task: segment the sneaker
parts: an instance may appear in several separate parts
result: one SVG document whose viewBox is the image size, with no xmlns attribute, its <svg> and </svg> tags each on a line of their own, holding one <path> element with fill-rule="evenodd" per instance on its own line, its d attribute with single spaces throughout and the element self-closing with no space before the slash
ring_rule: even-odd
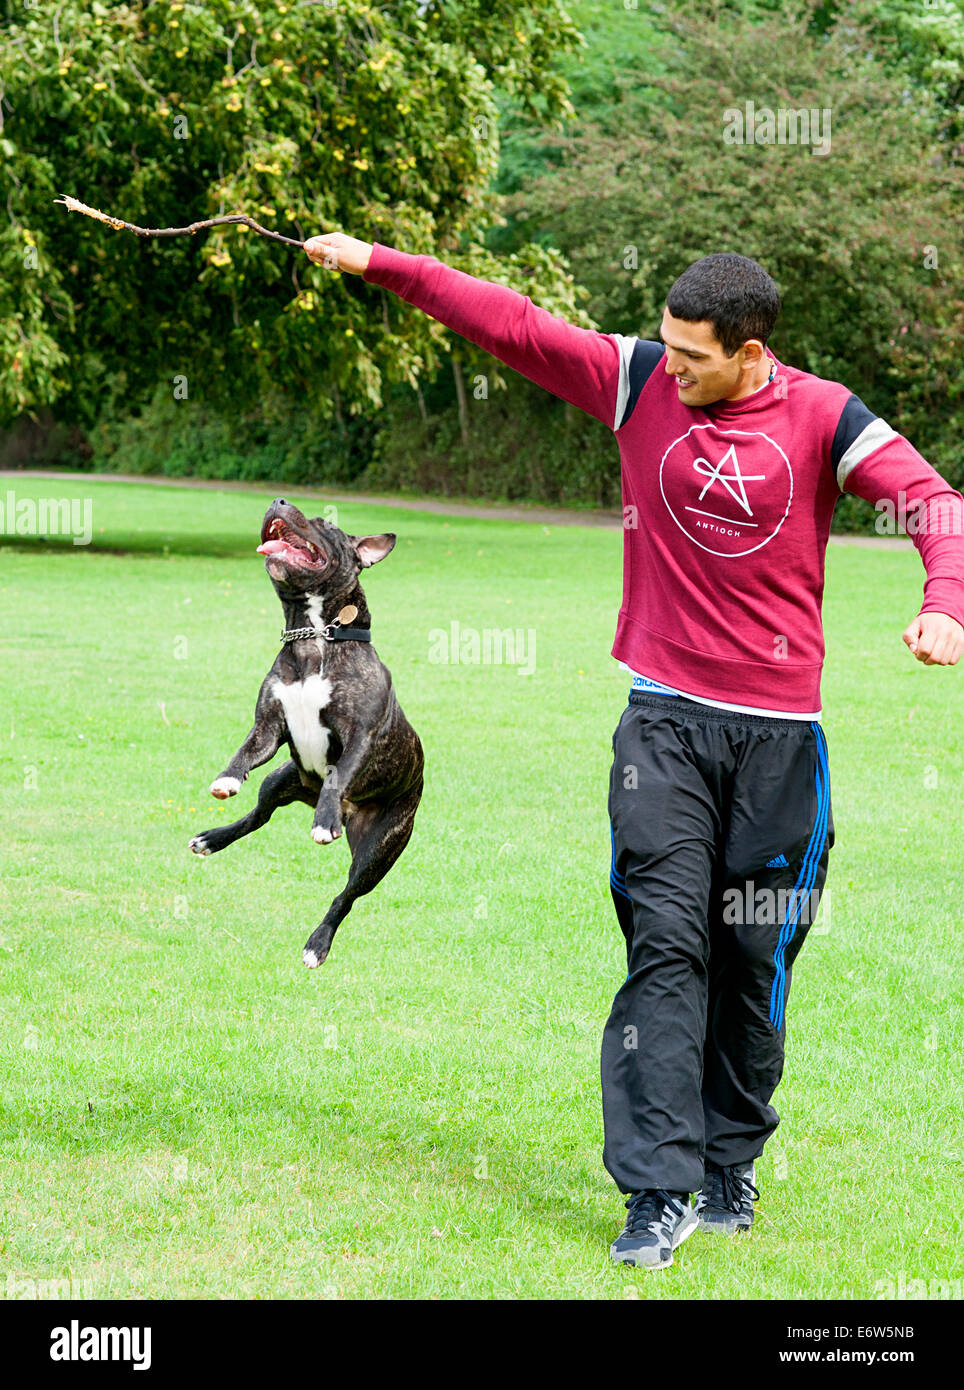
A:
<svg viewBox="0 0 964 1390">
<path fill-rule="evenodd" d="M 750 1230 L 754 1217 L 753 1203 L 759 1199 L 760 1194 L 754 1185 L 755 1171 L 753 1162 L 721 1166 L 706 1160 L 703 1187 L 696 1197 L 695 1210 L 701 1227 L 731 1236 L 741 1230 Z"/>
<path fill-rule="evenodd" d="M 624 1228 L 611 1247 L 610 1256 L 616 1262 L 651 1268 L 664 1268 L 673 1264 L 673 1250 L 698 1228 L 698 1217 L 689 1203 L 689 1193 L 675 1193 L 660 1189 L 646 1189 L 633 1194 L 625 1204 L 629 1212 Z"/>
</svg>

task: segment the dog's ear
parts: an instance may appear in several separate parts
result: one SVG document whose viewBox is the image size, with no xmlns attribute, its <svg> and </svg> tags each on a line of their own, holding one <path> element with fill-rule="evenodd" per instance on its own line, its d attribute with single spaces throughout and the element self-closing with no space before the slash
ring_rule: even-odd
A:
<svg viewBox="0 0 964 1390">
<path fill-rule="evenodd" d="M 397 538 L 395 533 L 385 533 L 380 535 L 359 538 L 353 537 L 352 542 L 361 561 L 362 567 L 369 567 L 386 557 L 394 547 Z"/>
</svg>

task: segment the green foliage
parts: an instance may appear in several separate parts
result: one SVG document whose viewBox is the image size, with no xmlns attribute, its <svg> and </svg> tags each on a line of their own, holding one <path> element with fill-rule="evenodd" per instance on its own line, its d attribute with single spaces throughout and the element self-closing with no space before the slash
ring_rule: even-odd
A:
<svg viewBox="0 0 964 1390">
<path fill-rule="evenodd" d="M 476 497 L 618 507 L 620 500 L 619 460 L 609 431 L 587 416 L 548 395 L 512 372 L 503 388 L 486 401 L 471 401 L 469 438 L 464 442 L 445 387 L 447 375 L 430 391 L 425 418 L 415 407 L 411 390 L 402 384 L 388 389 L 383 410 L 377 415 L 349 416 L 344 422 L 317 420 L 307 409 L 294 407 L 282 421 L 265 421 L 257 410 L 230 415 L 196 402 L 174 402 L 162 390 L 141 412 L 104 416 L 90 433 L 91 466 L 95 471 L 215 479 L 277 482 L 464 497 Z"/>
<path fill-rule="evenodd" d="M 568 110 L 562 78 L 547 69 L 550 54 L 579 40 L 559 0 L 506 0 L 425 5 L 408 0 L 379 9 L 360 0 L 298 5 L 262 0 L 109 4 L 96 0 L 66 0 L 55 8 L 11 6 L 0 33 L 4 162 L 0 190 L 10 217 L 0 236 L 0 420 L 58 400 L 61 414 L 91 423 L 107 403 L 148 401 L 161 383 L 186 376 L 191 395 L 226 406 L 255 399 L 276 419 L 307 398 L 320 415 L 358 412 L 379 405 L 383 378 L 406 379 L 432 360 L 444 330 L 408 309 L 373 316 L 370 291 L 242 228 L 220 229 L 201 237 L 141 241 L 53 205 L 62 192 L 143 227 L 181 225 L 224 212 L 241 211 L 300 238 L 331 228 L 420 251 L 449 251 L 478 237 L 493 214 L 489 186 L 499 152 L 493 84 L 554 116 Z M 554 263 L 542 257 L 536 269 L 551 276 L 541 287 L 552 296 Z M 36 245 L 36 265 L 23 254 Z"/>
<path fill-rule="evenodd" d="M 964 133 L 964 5 L 958 0 L 854 0 L 853 13 L 866 27 L 875 51 L 889 71 L 913 80 L 919 98 L 937 108 L 941 138 L 949 157 L 964 164 L 964 147 L 959 143 Z"/>
<path fill-rule="evenodd" d="M 112 417 L 105 414 L 90 433 L 94 468 L 102 471 L 255 481 L 264 479 L 304 484 L 355 485 L 369 463 L 375 446 L 376 427 L 370 416 L 350 416 L 339 425 L 336 421 L 320 421 L 305 408 L 294 408 L 282 419 L 265 419 L 259 410 L 229 413 L 195 402 L 175 402 L 162 389 L 142 411 Z"/>
<path fill-rule="evenodd" d="M 860 25 L 876 59 L 887 71 L 913 84 L 916 100 L 934 108 L 939 118 L 942 140 L 952 143 L 964 133 L 964 3 L 960 0 L 793 0 L 789 7 L 784 0 L 666 0 L 672 11 L 713 18 L 734 14 L 749 22 L 803 15 L 810 35 L 825 35 L 838 26 L 842 31 Z M 964 153 L 959 146 L 951 155 L 960 160 Z"/>
<path fill-rule="evenodd" d="M 40 252 L 34 232 L 22 225 L 13 223 L 0 229 L 0 420 L 13 419 L 42 403 L 55 400 L 66 387 L 65 367 L 69 359 L 57 336 L 67 338 L 74 325 L 73 303 L 58 277 L 52 277 L 46 286 L 39 272 Z M 11 141 L 0 138 L 0 152 L 7 161 L 16 153 Z M 24 160 L 21 169 L 26 180 L 30 167 L 40 168 L 42 161 Z"/>
<path fill-rule="evenodd" d="M 94 467 L 401 488 L 617 505 L 618 465 L 609 432 L 533 387 L 391 294 L 308 265 L 305 258 L 242 230 L 149 242 L 66 213 L 51 200 L 64 191 L 133 221 L 164 226 L 237 209 L 298 237 L 333 227 L 419 252 L 520 290 L 573 322 L 654 336 L 666 288 L 691 259 L 721 247 L 757 256 L 778 279 L 786 305 L 773 346 L 788 361 L 846 382 L 905 434 L 958 486 L 964 481 L 960 344 L 964 329 L 960 145 L 954 140 L 961 82 L 961 4 L 946 0 L 813 0 L 789 9 L 775 0 L 670 0 L 662 6 L 523 0 L 289 6 L 282 3 L 63 3 L 53 11 L 10 4 L 0 27 L 2 185 L 10 217 L 0 232 L 0 420 L 53 405 L 59 422 L 93 424 Z M 722 113 L 746 102 L 832 110 L 832 153 L 822 158 L 801 147 L 724 144 Z M 449 353 L 466 384 L 482 370 L 493 389 L 458 425 Z M 834 524 L 866 525 L 866 510 L 843 499 Z M 189 399 L 173 401 L 173 378 L 186 377 Z"/>
<path fill-rule="evenodd" d="M 500 115 L 500 157 L 495 189 L 502 196 L 523 191 L 543 174 L 564 160 L 569 137 L 591 126 L 617 136 L 625 129 L 624 95 L 644 100 L 660 98 L 650 79 L 664 71 L 663 51 L 671 40 L 645 7 L 626 9 L 620 1 L 577 0 L 568 9 L 586 41 L 586 47 L 576 52 L 561 50 L 552 64 L 568 83 L 575 114 L 560 133 L 567 138 L 557 143 L 544 140 L 548 121 L 528 115 L 520 99 L 497 92 Z M 488 233 L 485 244 L 502 255 L 529 239 L 512 208 Z M 552 234 L 548 230 L 534 236 L 542 244 L 551 244 Z"/>
<path fill-rule="evenodd" d="M 772 345 L 784 361 L 844 382 L 911 438 L 956 485 L 964 480 L 964 448 L 960 436 L 961 378 L 959 344 L 964 331 L 964 237 L 959 219 L 964 171 L 940 156 L 930 112 L 906 98 L 906 83 L 882 72 L 865 34 L 848 21 L 823 36 L 812 31 L 809 11 L 749 22 L 738 16 L 666 16 L 677 43 L 666 76 L 651 79 L 661 102 L 625 97 L 621 135 L 591 125 L 565 143 L 565 161 L 508 202 L 531 239 L 548 233 L 567 255 L 579 281 L 590 290 L 589 310 L 607 329 L 655 337 L 667 289 L 688 263 L 712 251 L 731 250 L 756 257 L 775 276 L 785 304 Z M 729 144 L 723 139 L 727 110 L 743 110 L 750 99 L 756 107 L 830 109 L 831 151 L 822 155 L 801 144 Z"/>
<path fill-rule="evenodd" d="M 366 488 L 400 490 L 425 494 L 617 508 L 621 504 L 619 458 L 611 432 L 587 415 L 567 405 L 513 373 L 508 373 L 507 389 L 478 402 L 470 394 L 468 440 L 462 441 L 458 419 L 444 392 L 438 390 L 435 410 L 430 404 L 424 420 L 400 390 L 388 399 L 376 450 L 362 479 Z"/>
</svg>

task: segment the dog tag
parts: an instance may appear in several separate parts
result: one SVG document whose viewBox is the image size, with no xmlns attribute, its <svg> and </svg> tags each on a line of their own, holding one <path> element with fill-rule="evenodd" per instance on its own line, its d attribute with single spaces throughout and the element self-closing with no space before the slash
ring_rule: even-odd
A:
<svg viewBox="0 0 964 1390">
<path fill-rule="evenodd" d="M 341 609 L 337 616 L 337 621 L 342 625 L 350 625 L 358 615 L 358 610 L 356 606 L 352 605 L 347 605 Z"/>
</svg>

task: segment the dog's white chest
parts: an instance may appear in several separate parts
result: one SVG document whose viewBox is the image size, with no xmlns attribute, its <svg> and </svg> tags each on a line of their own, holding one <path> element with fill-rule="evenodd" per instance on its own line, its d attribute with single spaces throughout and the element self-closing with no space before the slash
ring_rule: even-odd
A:
<svg viewBox="0 0 964 1390">
<path fill-rule="evenodd" d="M 282 705 L 289 732 L 303 767 L 324 778 L 329 769 L 327 754 L 329 743 L 329 729 L 321 722 L 321 713 L 331 700 L 332 682 L 319 673 L 287 685 L 278 679 L 275 683 L 274 692 Z"/>
</svg>

